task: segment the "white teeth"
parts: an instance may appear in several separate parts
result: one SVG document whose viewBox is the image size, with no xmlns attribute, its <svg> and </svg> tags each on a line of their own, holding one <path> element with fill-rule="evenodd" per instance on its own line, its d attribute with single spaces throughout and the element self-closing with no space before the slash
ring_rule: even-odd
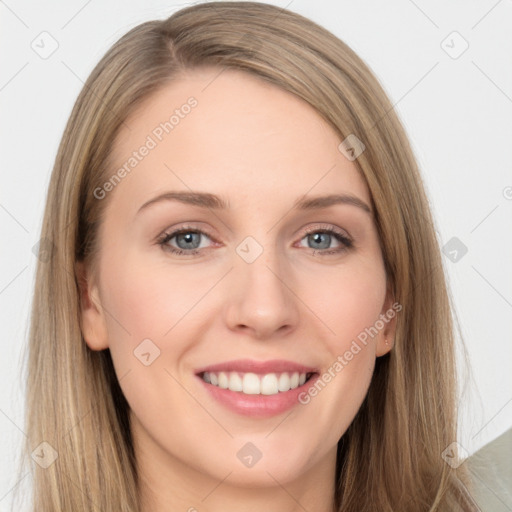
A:
<svg viewBox="0 0 512 512">
<path fill-rule="evenodd" d="M 284 373 L 280 375 L 278 383 L 278 388 L 280 392 L 284 392 L 290 390 L 290 379 L 288 373 Z"/>
<path fill-rule="evenodd" d="M 254 373 L 224 372 L 204 372 L 202 377 L 204 381 L 220 388 L 252 395 L 258 394 L 267 395 L 274 395 L 280 392 L 285 392 L 303 385 L 306 381 L 307 373 L 302 373 L 294 372 L 290 374 L 285 372 L 280 374 L 272 373 L 260 375 Z"/>
<path fill-rule="evenodd" d="M 228 388 L 233 391 L 239 391 L 237 392 L 243 391 L 243 385 L 242 380 L 238 373 L 234 372 L 231 372 L 230 375 Z"/>
<path fill-rule="evenodd" d="M 273 395 L 278 393 L 278 385 L 277 376 L 274 374 L 268 374 L 263 376 L 261 380 L 261 394 L 268 395 Z"/>
<path fill-rule="evenodd" d="M 227 389 L 229 384 L 229 379 L 228 375 L 224 372 L 220 372 L 218 375 L 218 385 L 220 388 Z"/>
<path fill-rule="evenodd" d="M 260 394 L 260 380 L 258 376 L 253 373 L 246 373 L 243 377 L 242 383 L 243 387 L 243 394 Z"/>
</svg>

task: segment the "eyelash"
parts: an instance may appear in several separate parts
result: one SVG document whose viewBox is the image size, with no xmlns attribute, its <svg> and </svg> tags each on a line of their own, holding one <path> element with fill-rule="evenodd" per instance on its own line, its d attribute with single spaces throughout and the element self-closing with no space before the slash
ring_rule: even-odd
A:
<svg viewBox="0 0 512 512">
<path fill-rule="evenodd" d="M 338 254 L 353 248 L 353 241 L 341 232 L 334 228 L 328 225 L 326 226 L 318 226 L 307 228 L 304 235 L 300 240 L 311 234 L 318 233 L 327 234 L 333 236 L 336 240 L 342 244 L 342 247 L 330 250 L 328 249 L 310 249 L 323 256 Z M 195 255 L 199 253 L 201 249 L 184 250 L 168 245 L 168 242 L 178 235 L 188 233 L 194 233 L 204 235 L 212 240 L 214 239 L 206 232 L 190 226 L 184 226 L 170 232 L 165 232 L 157 238 L 157 244 L 161 246 L 163 250 L 178 255 Z"/>
</svg>

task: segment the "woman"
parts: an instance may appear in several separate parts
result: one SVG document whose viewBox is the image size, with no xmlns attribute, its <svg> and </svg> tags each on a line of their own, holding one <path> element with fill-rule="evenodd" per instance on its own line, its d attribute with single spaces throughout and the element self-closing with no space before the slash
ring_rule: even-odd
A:
<svg viewBox="0 0 512 512">
<path fill-rule="evenodd" d="M 166 20 L 142 23 L 119 40 L 94 69 L 77 100 L 61 142 L 50 185 L 42 232 L 49 255 L 38 267 L 30 339 L 27 410 L 28 450 L 34 460 L 34 511 L 280 510 L 351 511 L 475 511 L 463 465 L 446 463 L 455 458 L 456 423 L 453 336 L 450 307 L 435 231 L 421 179 L 405 132 L 375 76 L 347 45 L 316 24 L 287 10 L 254 2 L 215 2 L 185 8 Z"/>
</svg>

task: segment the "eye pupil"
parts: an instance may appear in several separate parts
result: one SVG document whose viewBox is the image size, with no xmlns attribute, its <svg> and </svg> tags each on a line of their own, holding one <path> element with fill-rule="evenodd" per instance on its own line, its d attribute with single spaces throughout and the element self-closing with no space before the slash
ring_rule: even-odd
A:
<svg viewBox="0 0 512 512">
<path fill-rule="evenodd" d="M 330 235 L 326 233 L 321 233 L 319 232 L 312 235 L 310 235 L 314 240 L 315 243 L 320 243 L 321 247 L 316 246 L 315 249 L 322 249 L 329 248 L 331 235 Z M 322 246 L 322 237 L 324 237 L 324 243 Z"/>
<path fill-rule="evenodd" d="M 196 249 L 199 245 L 200 234 L 198 233 L 186 232 L 188 233 L 184 233 L 176 235 L 176 242 L 178 246 L 182 249 Z M 183 239 L 185 243 L 185 246 L 182 246 L 180 243 Z M 196 245 L 193 244 L 195 241 Z M 192 246 L 192 247 L 189 245 L 194 245 Z"/>
</svg>

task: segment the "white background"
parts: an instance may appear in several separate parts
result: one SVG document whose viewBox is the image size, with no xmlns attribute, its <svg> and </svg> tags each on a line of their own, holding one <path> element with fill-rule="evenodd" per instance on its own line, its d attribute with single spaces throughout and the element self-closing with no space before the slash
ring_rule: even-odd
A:
<svg viewBox="0 0 512 512">
<path fill-rule="evenodd" d="M 444 256 L 446 271 L 472 367 L 461 396 L 461 419 L 460 444 L 471 453 L 512 427 L 512 122 L 512 0 L 458 1 L 395 0 L 387 1 L 286 0 L 269 2 L 299 12 L 327 28 L 352 47 L 372 67 L 398 111 L 412 142 L 431 202 L 441 246 L 456 236 L 469 250 L 456 264 Z M 8 511 L 12 488 L 17 485 L 14 462 L 24 435 L 23 386 L 20 373 L 27 328 L 36 259 L 31 249 L 37 243 L 48 182 L 62 131 L 82 84 L 102 55 L 120 36 L 142 21 L 166 17 L 188 3 L 155 1 L 74 1 L 19 2 L 8 0 L 0 2 L 0 38 L 1 44 L 0 81 L 1 177 L 0 200 L 1 253 L 0 276 L 1 351 L 0 366 L 0 511 Z M 45 60 L 30 47 L 41 40 L 43 30 L 58 42 L 57 50 Z M 442 47 L 452 46 L 451 53 L 461 50 L 463 41 L 451 32 L 457 31 L 470 46 L 459 58 L 452 58 Z"/>
</svg>

